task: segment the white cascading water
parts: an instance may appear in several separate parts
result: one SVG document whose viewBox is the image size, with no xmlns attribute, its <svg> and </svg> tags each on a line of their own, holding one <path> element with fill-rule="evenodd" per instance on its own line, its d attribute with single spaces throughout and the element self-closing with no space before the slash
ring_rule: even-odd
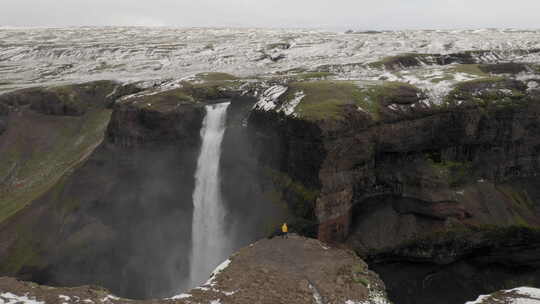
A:
<svg viewBox="0 0 540 304">
<path fill-rule="evenodd" d="M 192 228 L 192 248 L 190 264 L 190 287 L 198 286 L 208 278 L 213 269 L 223 261 L 228 254 L 228 244 L 224 221 L 225 211 L 222 205 L 220 184 L 219 167 L 221 152 L 221 145 L 224 133 L 227 109 L 230 102 L 205 106 L 206 112 L 201 131 L 202 147 L 198 160 L 195 178 L 195 187 L 193 195 L 194 210 Z"/>
</svg>

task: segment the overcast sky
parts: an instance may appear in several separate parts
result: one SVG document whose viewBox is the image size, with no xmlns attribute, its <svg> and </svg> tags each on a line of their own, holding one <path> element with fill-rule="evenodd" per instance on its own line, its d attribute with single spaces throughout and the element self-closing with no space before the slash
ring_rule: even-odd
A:
<svg viewBox="0 0 540 304">
<path fill-rule="evenodd" d="M 540 28 L 540 0 L 355 0 L 0 0 L 0 26 L 60 26 L 83 25 L 133 25 L 201 27 L 216 26 L 247 27 L 307 27 L 337 29 L 390 29 L 499 27 Z"/>
</svg>

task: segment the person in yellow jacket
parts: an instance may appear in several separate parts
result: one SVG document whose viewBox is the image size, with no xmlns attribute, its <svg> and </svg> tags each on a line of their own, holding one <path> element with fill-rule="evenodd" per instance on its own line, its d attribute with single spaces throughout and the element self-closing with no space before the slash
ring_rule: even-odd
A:
<svg viewBox="0 0 540 304">
<path fill-rule="evenodd" d="M 281 226 L 282 234 L 283 238 L 288 238 L 288 227 L 286 223 L 283 223 L 282 228 Z"/>
</svg>

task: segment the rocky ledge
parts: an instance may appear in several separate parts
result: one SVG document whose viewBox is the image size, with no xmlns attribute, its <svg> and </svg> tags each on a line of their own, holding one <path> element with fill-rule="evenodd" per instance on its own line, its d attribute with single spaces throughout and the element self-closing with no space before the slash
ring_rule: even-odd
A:
<svg viewBox="0 0 540 304">
<path fill-rule="evenodd" d="M 475 301 L 470 301 L 465 304 L 498 304 L 502 303 L 507 304 L 531 304 L 540 303 L 540 289 L 535 288 L 523 287 L 519 287 L 514 289 L 506 290 L 502 290 L 497 292 L 490 295 L 485 295 L 481 296 Z"/>
<path fill-rule="evenodd" d="M 265 303 L 310 304 L 314 303 L 381 304 L 387 303 L 384 284 L 374 272 L 370 271 L 365 263 L 352 252 L 345 250 L 327 247 L 317 240 L 305 238 L 291 234 L 287 239 L 280 238 L 264 239 L 240 250 L 219 266 L 204 285 L 167 299 L 138 301 L 119 298 L 102 288 L 90 286 L 70 288 L 56 288 L 29 283 L 10 278 L 0 278 L 0 303 L 52 304 L 57 303 L 119 304 L 124 303 L 181 303 L 244 304 Z"/>
</svg>

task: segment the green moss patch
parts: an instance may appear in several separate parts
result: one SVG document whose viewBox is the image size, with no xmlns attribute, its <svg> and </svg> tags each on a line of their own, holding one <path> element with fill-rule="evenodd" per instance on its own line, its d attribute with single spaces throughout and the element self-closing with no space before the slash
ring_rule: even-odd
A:
<svg viewBox="0 0 540 304">
<path fill-rule="evenodd" d="M 347 81 L 314 81 L 310 82 L 293 82 L 289 84 L 289 89 L 285 97 L 288 100 L 295 98 L 297 92 L 302 92 L 305 96 L 296 108 L 296 112 L 301 118 L 314 121 L 323 120 L 340 120 L 344 119 L 344 106 L 348 105 L 352 105 L 360 108 L 370 115 L 375 120 L 379 119 L 380 115 L 380 106 L 394 103 L 403 104 L 410 104 L 418 101 L 421 90 L 407 83 L 395 82 L 385 82 L 379 85 L 372 85 L 362 88 L 358 86 L 353 82 Z"/>
<path fill-rule="evenodd" d="M 436 170 L 438 174 L 446 177 L 449 185 L 452 187 L 458 187 L 462 185 L 466 184 L 474 179 L 472 164 L 471 162 L 444 161 L 438 163 L 428 158 L 430 165 Z"/>
<path fill-rule="evenodd" d="M 361 95 L 361 89 L 352 82 L 338 81 L 316 81 L 312 82 L 296 82 L 290 83 L 286 98 L 291 101 L 297 92 L 303 92 L 305 96 L 295 110 L 299 116 L 305 119 L 312 120 L 323 120 L 327 119 L 334 120 L 338 120 L 343 119 L 343 106 L 349 104 L 357 104 Z"/>
<path fill-rule="evenodd" d="M 15 274 L 19 272 L 23 267 L 38 268 L 42 266 L 40 259 L 38 244 L 32 240 L 31 236 L 27 235 L 23 235 L 19 234 L 17 240 L 14 244 L 10 249 L 6 260 L 2 262 L 0 270 L 1 272 L 11 274 Z"/>
<path fill-rule="evenodd" d="M 99 110 L 95 109 L 80 117 L 66 117 L 50 116 L 32 113 L 27 113 L 25 117 L 13 123 L 5 135 L 11 143 L 0 149 L 0 180 L 4 181 L 0 184 L 0 223 L 43 194 L 53 186 L 65 173 L 82 160 L 102 141 L 106 127 L 110 119 L 111 110 L 103 109 Z M 37 132 L 44 142 L 36 142 L 33 135 Z"/>
<path fill-rule="evenodd" d="M 514 186 L 506 184 L 497 184 L 497 189 L 514 202 L 516 206 L 520 206 L 522 208 L 528 209 L 532 210 L 535 206 L 534 201 L 530 197 L 526 190 L 520 189 Z"/>
<path fill-rule="evenodd" d="M 287 221 L 291 230 L 307 236 L 316 237 L 317 229 L 317 222 L 314 211 L 316 198 L 319 196 L 319 190 L 310 188 L 306 186 L 301 182 L 293 179 L 285 173 L 269 168 L 265 168 L 265 174 L 271 179 L 273 184 L 277 189 L 271 192 L 272 197 L 270 197 L 271 201 L 281 206 L 286 206 L 289 218 Z"/>
<path fill-rule="evenodd" d="M 173 109 L 180 105 L 185 104 L 191 104 L 196 102 L 194 98 L 190 95 L 182 88 L 165 91 L 151 95 L 146 95 L 142 97 L 136 99 L 131 103 L 139 108 L 150 109 L 158 111 L 165 111 Z"/>
<path fill-rule="evenodd" d="M 479 64 L 458 64 L 451 68 L 450 71 L 456 73 L 464 73 L 476 76 L 483 77 L 487 77 L 490 75 L 481 69 Z"/>
<path fill-rule="evenodd" d="M 446 96 L 445 103 L 449 104 L 453 104 L 458 101 L 470 104 L 475 104 L 483 106 L 490 106 L 495 104 L 498 106 L 514 106 L 518 102 L 522 100 L 526 95 L 527 86 L 523 82 L 502 77 L 488 77 L 462 82 L 455 85 L 454 89 Z"/>
</svg>

